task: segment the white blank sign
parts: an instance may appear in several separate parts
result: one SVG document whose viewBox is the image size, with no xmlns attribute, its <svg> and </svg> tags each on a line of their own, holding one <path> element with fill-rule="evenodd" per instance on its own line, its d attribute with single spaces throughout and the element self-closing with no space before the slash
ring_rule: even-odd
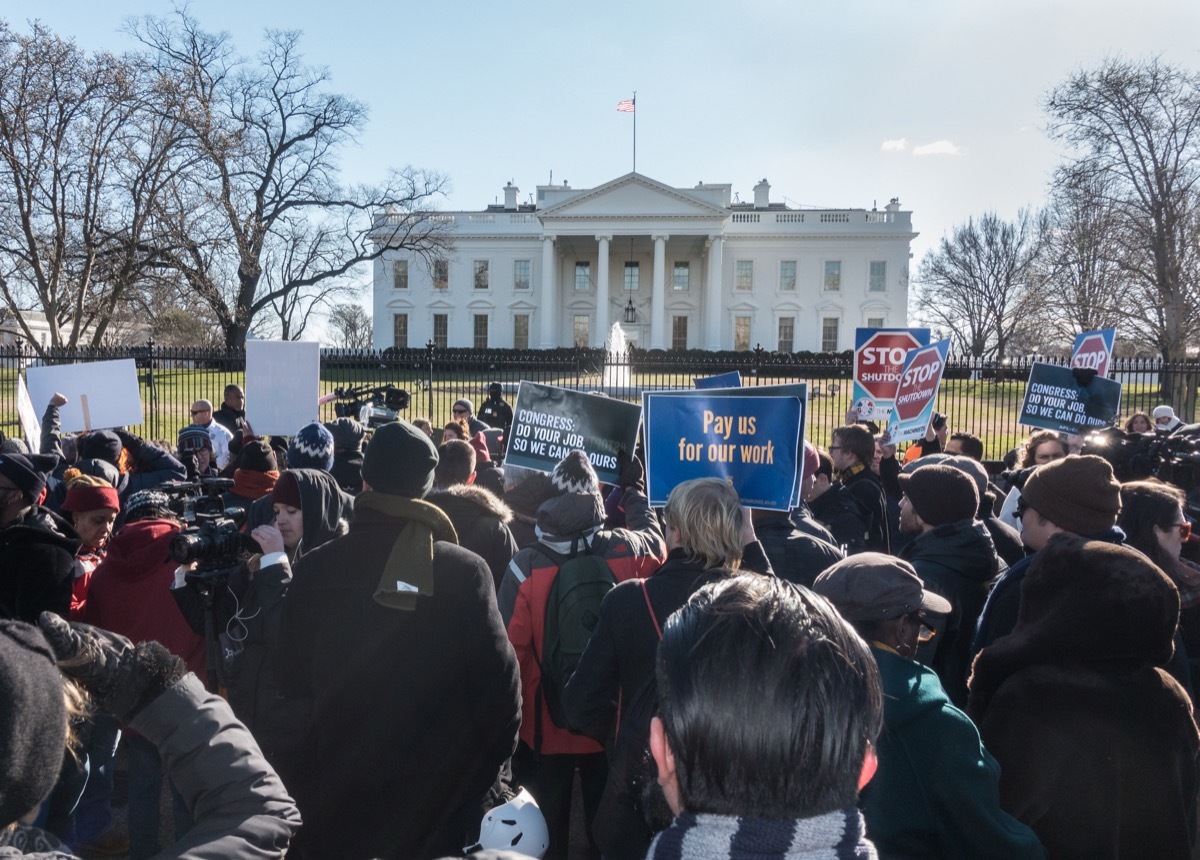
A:
<svg viewBox="0 0 1200 860">
<path fill-rule="evenodd" d="M 69 401 L 59 409 L 63 432 L 71 432 L 138 425 L 144 421 L 134 358 L 36 367 L 26 369 L 27 384 L 33 408 L 38 415 L 43 414 L 53 394 L 60 391 Z"/>
<path fill-rule="evenodd" d="M 315 342 L 275 341 L 253 341 L 246 342 L 246 419 L 256 435 L 293 435 L 304 426 L 318 418 L 320 359 L 320 344 Z"/>
</svg>

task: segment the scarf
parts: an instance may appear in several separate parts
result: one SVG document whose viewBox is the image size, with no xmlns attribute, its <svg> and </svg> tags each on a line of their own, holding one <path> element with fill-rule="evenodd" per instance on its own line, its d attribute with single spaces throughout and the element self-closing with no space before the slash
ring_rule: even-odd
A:
<svg viewBox="0 0 1200 860">
<path fill-rule="evenodd" d="M 647 854 L 647 860 L 774 860 L 875 860 L 878 856 L 872 843 L 867 839 L 863 819 L 857 808 L 851 807 L 811 818 L 799 819 L 759 819 L 710 814 L 684 813 L 676 817 L 671 826 L 656 836 Z"/>
<path fill-rule="evenodd" d="M 441 509 L 428 502 L 367 490 L 355 497 L 355 510 L 374 510 L 389 517 L 405 521 L 390 552 L 373 599 L 384 607 L 408 611 L 415 610 L 418 596 L 432 596 L 434 592 L 433 567 L 433 543 L 439 540 L 457 544 L 457 536 L 451 521 Z"/>
<path fill-rule="evenodd" d="M 255 501 L 271 492 L 280 474 L 276 469 L 263 472 L 239 468 L 234 471 L 234 484 L 231 493 Z"/>
</svg>

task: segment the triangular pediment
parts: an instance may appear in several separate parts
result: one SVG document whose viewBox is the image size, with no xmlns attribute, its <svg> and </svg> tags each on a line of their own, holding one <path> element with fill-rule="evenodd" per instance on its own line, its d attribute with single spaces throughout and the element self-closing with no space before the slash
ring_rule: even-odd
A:
<svg viewBox="0 0 1200 860">
<path fill-rule="evenodd" d="M 624 219 L 637 218 L 678 218 L 682 217 L 723 218 L 729 214 L 726 210 L 688 193 L 636 173 L 631 173 L 541 210 L 538 214 L 542 220 L 561 218 L 595 218 L 620 217 Z"/>
</svg>

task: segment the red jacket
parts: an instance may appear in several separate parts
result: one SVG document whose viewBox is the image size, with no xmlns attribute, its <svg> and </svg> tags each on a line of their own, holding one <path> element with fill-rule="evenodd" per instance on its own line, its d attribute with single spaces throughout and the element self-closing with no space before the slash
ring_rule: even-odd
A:
<svg viewBox="0 0 1200 860">
<path fill-rule="evenodd" d="M 168 549 L 171 540 L 181 529 L 174 521 L 151 519 L 127 524 L 110 540 L 105 558 L 92 574 L 82 620 L 125 636 L 136 643 L 155 640 L 186 661 L 189 670 L 203 678 L 205 669 L 203 638 L 192 631 L 178 607 L 171 593 L 176 563 L 169 558 Z"/>
</svg>

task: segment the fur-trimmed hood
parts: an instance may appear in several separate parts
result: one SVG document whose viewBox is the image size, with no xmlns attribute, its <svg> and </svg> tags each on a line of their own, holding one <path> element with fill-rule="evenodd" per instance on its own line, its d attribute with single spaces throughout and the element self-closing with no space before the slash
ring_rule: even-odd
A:
<svg viewBox="0 0 1200 860">
<path fill-rule="evenodd" d="M 469 510 L 478 508 L 480 513 L 490 515 L 506 525 L 513 520 L 513 512 L 508 505 L 489 490 L 477 486 L 460 484 L 433 490 L 425 499 L 450 514 L 453 508 L 457 514 L 459 509 Z"/>
</svg>

